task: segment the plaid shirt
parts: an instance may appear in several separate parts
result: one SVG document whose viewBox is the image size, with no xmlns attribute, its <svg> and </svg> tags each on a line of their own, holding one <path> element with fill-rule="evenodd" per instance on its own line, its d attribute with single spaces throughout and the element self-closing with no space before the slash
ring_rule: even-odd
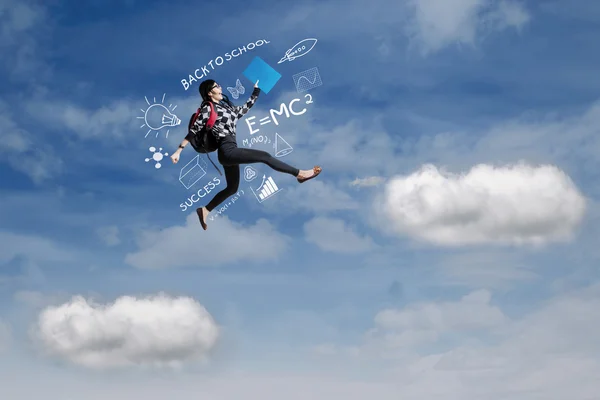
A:
<svg viewBox="0 0 600 400">
<path fill-rule="evenodd" d="M 226 137 L 228 135 L 236 136 L 236 125 L 239 119 L 245 115 L 252 107 L 255 103 L 260 92 L 260 88 L 254 88 L 254 89 L 250 97 L 244 105 L 231 107 L 224 102 L 216 103 L 212 103 L 217 114 L 217 118 L 213 127 L 212 132 L 218 139 Z M 194 134 L 197 134 L 208 121 L 210 114 L 210 105 L 206 104 L 201 110 L 201 117 L 196 120 L 190 131 Z"/>
</svg>

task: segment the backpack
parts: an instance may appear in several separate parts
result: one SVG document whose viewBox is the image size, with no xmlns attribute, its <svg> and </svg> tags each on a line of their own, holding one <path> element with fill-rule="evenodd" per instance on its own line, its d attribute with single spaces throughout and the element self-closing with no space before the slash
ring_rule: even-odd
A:
<svg viewBox="0 0 600 400">
<path fill-rule="evenodd" d="M 190 143 L 196 152 L 206 154 L 210 161 L 220 174 L 223 175 L 219 169 L 210 158 L 208 154 L 217 150 L 218 146 L 217 140 L 211 131 L 217 118 L 217 114 L 212 103 L 208 101 L 204 101 L 194 114 L 190 118 L 188 125 L 188 133 L 185 139 Z M 201 110 L 207 102 L 210 106 L 210 113 L 209 118 L 206 124 L 199 132 L 195 134 L 190 131 L 197 119 L 201 114 Z"/>
<path fill-rule="evenodd" d="M 217 114 L 212 103 L 205 101 L 190 118 L 188 126 L 188 134 L 186 138 L 198 153 L 207 153 L 214 152 L 219 147 L 214 136 L 211 131 L 217 118 Z M 197 119 L 201 114 L 201 110 L 207 102 L 209 104 L 211 109 L 209 118 L 206 124 L 199 132 L 195 134 L 190 131 Z"/>
</svg>

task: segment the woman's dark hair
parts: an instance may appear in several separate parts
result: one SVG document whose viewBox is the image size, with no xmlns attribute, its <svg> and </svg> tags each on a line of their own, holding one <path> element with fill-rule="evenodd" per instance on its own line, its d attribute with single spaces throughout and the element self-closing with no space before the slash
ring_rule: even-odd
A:
<svg viewBox="0 0 600 400">
<path fill-rule="evenodd" d="M 215 81 L 211 79 L 207 79 L 203 81 L 202 81 L 199 86 L 199 93 L 204 101 L 210 101 L 209 93 L 212 89 L 216 81 Z M 223 93 L 222 92 L 223 100 L 221 100 L 230 106 L 230 107 L 234 107 L 233 103 L 229 100 L 228 96 Z"/>
</svg>

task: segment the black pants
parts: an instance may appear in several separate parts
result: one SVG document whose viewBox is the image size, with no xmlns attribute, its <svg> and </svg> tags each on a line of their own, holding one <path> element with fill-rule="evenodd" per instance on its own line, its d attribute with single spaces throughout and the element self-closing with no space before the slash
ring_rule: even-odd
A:
<svg viewBox="0 0 600 400">
<path fill-rule="evenodd" d="M 265 151 L 242 148 L 238 148 L 235 138 L 228 136 L 220 141 L 218 152 L 218 161 L 223 165 L 224 169 L 227 186 L 222 191 L 218 192 L 206 207 L 209 212 L 216 208 L 229 197 L 237 193 L 240 181 L 240 164 L 264 163 L 276 171 L 289 174 L 295 177 L 299 174 L 299 169 L 293 167 L 275 158 Z"/>
</svg>

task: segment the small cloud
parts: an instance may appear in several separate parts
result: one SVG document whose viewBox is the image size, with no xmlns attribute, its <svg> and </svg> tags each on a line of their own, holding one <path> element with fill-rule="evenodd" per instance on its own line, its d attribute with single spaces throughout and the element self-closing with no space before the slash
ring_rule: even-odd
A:
<svg viewBox="0 0 600 400">
<path fill-rule="evenodd" d="M 35 339 L 47 354 L 55 356 L 81 366 L 94 369 L 129 367 L 177 367 L 187 361 L 206 358 L 215 345 L 219 336 L 219 329 L 212 317 L 204 307 L 192 298 L 186 297 L 174 298 L 162 294 L 141 299 L 131 296 L 119 297 L 113 304 L 96 304 L 77 295 L 68 302 L 61 305 L 48 307 L 39 314 L 37 324 L 33 331 Z"/>
</svg>

